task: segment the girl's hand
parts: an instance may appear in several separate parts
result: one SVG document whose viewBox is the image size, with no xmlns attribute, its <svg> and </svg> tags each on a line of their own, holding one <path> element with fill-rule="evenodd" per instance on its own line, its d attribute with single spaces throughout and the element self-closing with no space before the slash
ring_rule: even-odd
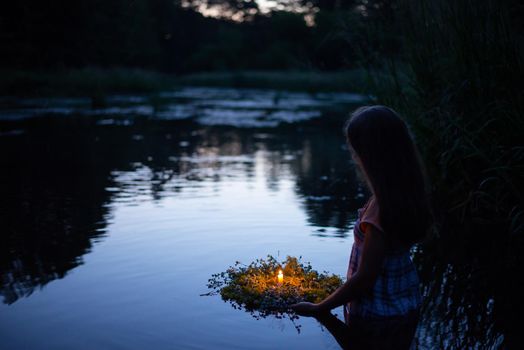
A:
<svg viewBox="0 0 524 350">
<path fill-rule="evenodd" d="M 318 316 L 321 312 L 319 305 L 317 304 L 312 303 L 308 302 L 301 302 L 299 303 L 290 305 L 290 308 L 296 312 L 298 314 L 302 316 Z"/>
</svg>

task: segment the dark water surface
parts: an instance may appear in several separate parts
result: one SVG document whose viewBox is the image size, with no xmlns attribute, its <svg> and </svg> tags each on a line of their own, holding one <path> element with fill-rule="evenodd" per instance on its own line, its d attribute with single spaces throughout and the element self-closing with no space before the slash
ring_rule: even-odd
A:
<svg viewBox="0 0 524 350">
<path fill-rule="evenodd" d="M 116 96 L 94 103 L 89 99 L 1 99 L 0 146 L 2 151 L 1 194 L 2 241 L 0 251 L 1 278 L 0 331 L 1 349 L 337 349 L 336 340 L 313 319 L 303 317 L 297 322 L 302 326 L 300 334 L 289 320 L 258 319 L 223 302 L 218 296 L 199 296 L 207 292 L 206 283 L 213 273 L 221 272 L 238 260 L 247 263 L 270 254 L 300 256 L 316 269 L 345 276 L 352 240 L 352 229 L 357 210 L 369 195 L 357 180 L 341 131 L 348 112 L 364 102 L 361 96 L 350 94 L 308 94 L 255 90 L 188 88 L 152 96 Z M 443 341 L 433 332 L 436 316 L 432 315 L 419 331 L 424 349 Z"/>
<path fill-rule="evenodd" d="M 207 279 L 239 260 L 246 263 L 269 254 L 301 256 L 319 270 L 345 275 L 352 240 L 351 229 L 357 207 L 363 204 L 365 193 L 355 180 L 341 130 L 341 121 L 359 99 L 358 95 L 313 95 L 249 90 L 189 89 L 154 97 L 114 97 L 102 108 L 93 109 L 85 99 L 5 100 L 0 141 L 2 153 L 2 216 L 1 275 L 0 338 L 5 349 L 104 349 L 183 348 L 187 349 L 296 348 L 337 348 L 336 341 L 313 320 L 302 318 L 300 335 L 289 320 L 258 319 L 223 302 L 218 296 L 204 297 Z"/>
</svg>

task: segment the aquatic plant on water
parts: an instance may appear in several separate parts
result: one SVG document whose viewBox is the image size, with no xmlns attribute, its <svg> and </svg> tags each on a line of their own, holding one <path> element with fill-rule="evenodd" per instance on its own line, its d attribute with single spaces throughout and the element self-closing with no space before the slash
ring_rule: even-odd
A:
<svg viewBox="0 0 524 350">
<path fill-rule="evenodd" d="M 220 294 L 223 300 L 230 302 L 235 309 L 242 309 L 251 313 L 256 319 L 272 316 L 279 318 L 290 318 L 299 332 L 301 327 L 294 322 L 298 317 L 288 306 L 292 304 L 303 301 L 314 302 L 320 302 L 339 287 L 342 283 L 341 277 L 325 272 L 321 273 L 315 271 L 309 263 L 302 263 L 299 258 L 288 256 L 285 261 L 280 262 L 269 254 L 266 259 L 258 259 L 248 265 L 243 264 L 238 261 L 224 272 L 213 274 L 207 285 L 212 291 L 204 295 L 213 295 Z M 283 276 L 279 279 L 279 271 Z"/>
</svg>

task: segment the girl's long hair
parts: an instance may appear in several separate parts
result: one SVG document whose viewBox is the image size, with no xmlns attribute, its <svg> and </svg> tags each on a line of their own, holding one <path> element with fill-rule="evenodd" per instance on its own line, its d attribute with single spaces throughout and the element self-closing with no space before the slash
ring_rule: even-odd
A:
<svg viewBox="0 0 524 350">
<path fill-rule="evenodd" d="M 366 177 L 378 203 L 380 224 L 389 238 L 394 238 L 408 247 L 424 238 L 432 222 L 432 215 L 425 172 L 421 158 L 407 126 L 395 111 L 385 106 L 368 106 L 359 108 L 351 114 L 344 126 L 344 132 L 348 145 L 359 157 L 363 167 L 362 171 Z"/>
</svg>

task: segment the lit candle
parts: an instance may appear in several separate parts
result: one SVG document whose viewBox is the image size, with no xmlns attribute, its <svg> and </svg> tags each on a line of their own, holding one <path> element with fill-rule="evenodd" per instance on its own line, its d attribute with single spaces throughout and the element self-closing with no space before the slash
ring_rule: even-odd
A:
<svg viewBox="0 0 524 350">
<path fill-rule="evenodd" d="M 278 275 L 278 283 L 283 283 L 283 274 L 282 270 L 279 270 Z"/>
</svg>

